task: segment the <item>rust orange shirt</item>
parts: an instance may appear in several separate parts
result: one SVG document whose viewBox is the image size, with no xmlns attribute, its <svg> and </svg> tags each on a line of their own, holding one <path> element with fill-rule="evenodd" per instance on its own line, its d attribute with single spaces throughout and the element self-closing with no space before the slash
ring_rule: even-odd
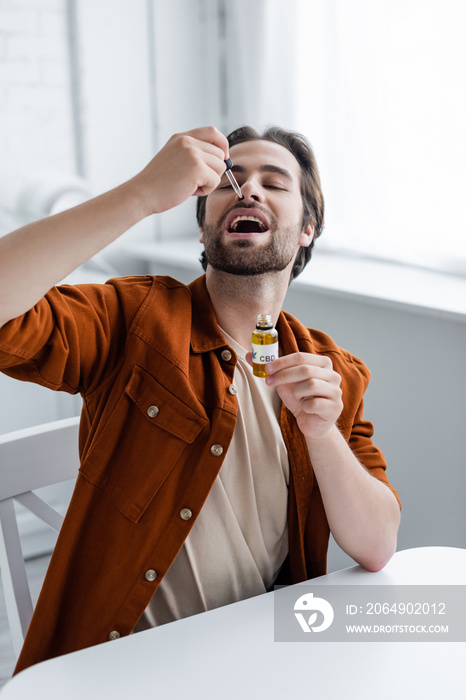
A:
<svg viewBox="0 0 466 700">
<path fill-rule="evenodd" d="M 203 276 L 186 287 L 172 278 L 147 276 L 115 279 L 104 285 L 64 286 L 52 289 L 31 311 L 5 325 L 0 331 L 0 369 L 10 376 L 84 396 L 79 443 L 81 466 L 76 485 L 16 670 L 40 661 L 98 643 L 131 632 L 180 549 L 204 503 L 221 466 L 236 426 L 237 398 L 229 391 L 237 359 L 218 327 Z M 291 413 L 282 405 L 280 424 L 289 455 L 290 477 L 288 504 L 289 553 L 280 577 L 280 583 L 299 582 L 326 572 L 329 528 L 305 441 Z M 369 380 L 369 371 L 360 360 L 340 348 L 325 333 L 307 329 L 290 314 L 282 312 L 277 325 L 284 354 L 300 351 L 328 355 L 342 378 L 343 408 L 338 427 L 363 465 L 389 488 L 384 457 L 372 441 L 373 427 L 363 416 L 363 395 Z"/>
</svg>

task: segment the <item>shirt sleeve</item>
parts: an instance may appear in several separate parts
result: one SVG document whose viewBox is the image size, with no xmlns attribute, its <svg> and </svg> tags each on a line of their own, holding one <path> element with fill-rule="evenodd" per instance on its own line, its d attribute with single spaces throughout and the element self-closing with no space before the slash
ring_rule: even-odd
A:
<svg viewBox="0 0 466 700">
<path fill-rule="evenodd" d="M 36 383 L 55 390 L 86 394 L 92 391 L 117 368 L 125 348 L 127 330 L 140 303 L 140 299 L 148 292 L 147 283 L 131 285 L 130 278 L 124 278 L 121 282 L 114 280 L 102 285 L 91 284 L 71 286 L 65 285 L 51 289 L 30 311 L 6 324 L 0 330 L 0 370 L 11 377 Z"/>
<path fill-rule="evenodd" d="M 364 417 L 364 393 L 369 383 L 370 372 L 363 362 L 354 356 L 347 354 L 344 363 L 344 368 L 333 365 L 342 377 L 342 386 L 344 408 L 338 423 L 339 429 L 347 440 L 350 447 L 357 458 L 373 477 L 384 483 L 393 492 L 401 509 L 401 503 L 398 493 L 391 485 L 386 474 L 387 464 L 383 452 L 373 443 L 374 425 Z"/>
</svg>

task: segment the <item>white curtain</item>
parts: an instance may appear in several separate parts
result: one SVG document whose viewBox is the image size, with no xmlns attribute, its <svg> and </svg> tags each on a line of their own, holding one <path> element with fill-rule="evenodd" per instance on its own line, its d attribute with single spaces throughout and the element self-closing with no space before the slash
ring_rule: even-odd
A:
<svg viewBox="0 0 466 700">
<path fill-rule="evenodd" d="M 464 40 L 466 4 L 456 0 L 300 0 L 299 43 L 302 47 L 305 35 L 316 49 L 310 62 L 302 52 L 300 81 L 303 86 L 309 79 L 310 90 L 298 90 L 297 126 L 316 140 L 327 204 L 327 234 L 321 242 L 330 247 L 466 274 L 466 210 L 463 203 L 466 184 L 466 82 L 464 78 L 466 47 Z"/>
<path fill-rule="evenodd" d="M 271 124 L 290 125 L 296 118 L 296 65 L 299 59 L 299 53 L 295 41 L 299 0 L 224 0 L 226 23 L 226 101 L 227 123 L 229 130 L 246 123 L 260 129 Z"/>
</svg>

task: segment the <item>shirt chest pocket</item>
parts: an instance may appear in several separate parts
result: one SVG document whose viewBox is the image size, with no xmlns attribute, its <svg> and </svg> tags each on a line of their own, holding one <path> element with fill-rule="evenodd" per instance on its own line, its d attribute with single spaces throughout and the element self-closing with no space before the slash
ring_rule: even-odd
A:
<svg viewBox="0 0 466 700">
<path fill-rule="evenodd" d="M 194 410 L 160 384 L 155 378 L 140 367 L 135 366 L 123 393 L 102 429 L 98 430 L 81 467 L 81 472 L 87 479 L 107 492 L 121 512 L 130 519 L 137 522 L 184 452 L 208 423 L 206 418 L 197 414 Z"/>
</svg>

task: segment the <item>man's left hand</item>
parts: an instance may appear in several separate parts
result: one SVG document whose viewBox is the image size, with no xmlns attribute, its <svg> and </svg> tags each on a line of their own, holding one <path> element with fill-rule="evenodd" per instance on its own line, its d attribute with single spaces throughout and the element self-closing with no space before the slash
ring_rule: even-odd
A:
<svg viewBox="0 0 466 700">
<path fill-rule="evenodd" d="M 289 355 L 283 356 L 266 365 L 265 369 L 268 374 L 266 381 L 268 385 L 275 387 L 283 403 L 294 415 L 300 429 L 308 439 L 323 439 L 335 424 L 343 409 L 342 394 L 340 386 L 341 378 L 339 374 L 333 370 L 332 362 L 329 357 L 308 353 L 296 353 Z"/>
</svg>

